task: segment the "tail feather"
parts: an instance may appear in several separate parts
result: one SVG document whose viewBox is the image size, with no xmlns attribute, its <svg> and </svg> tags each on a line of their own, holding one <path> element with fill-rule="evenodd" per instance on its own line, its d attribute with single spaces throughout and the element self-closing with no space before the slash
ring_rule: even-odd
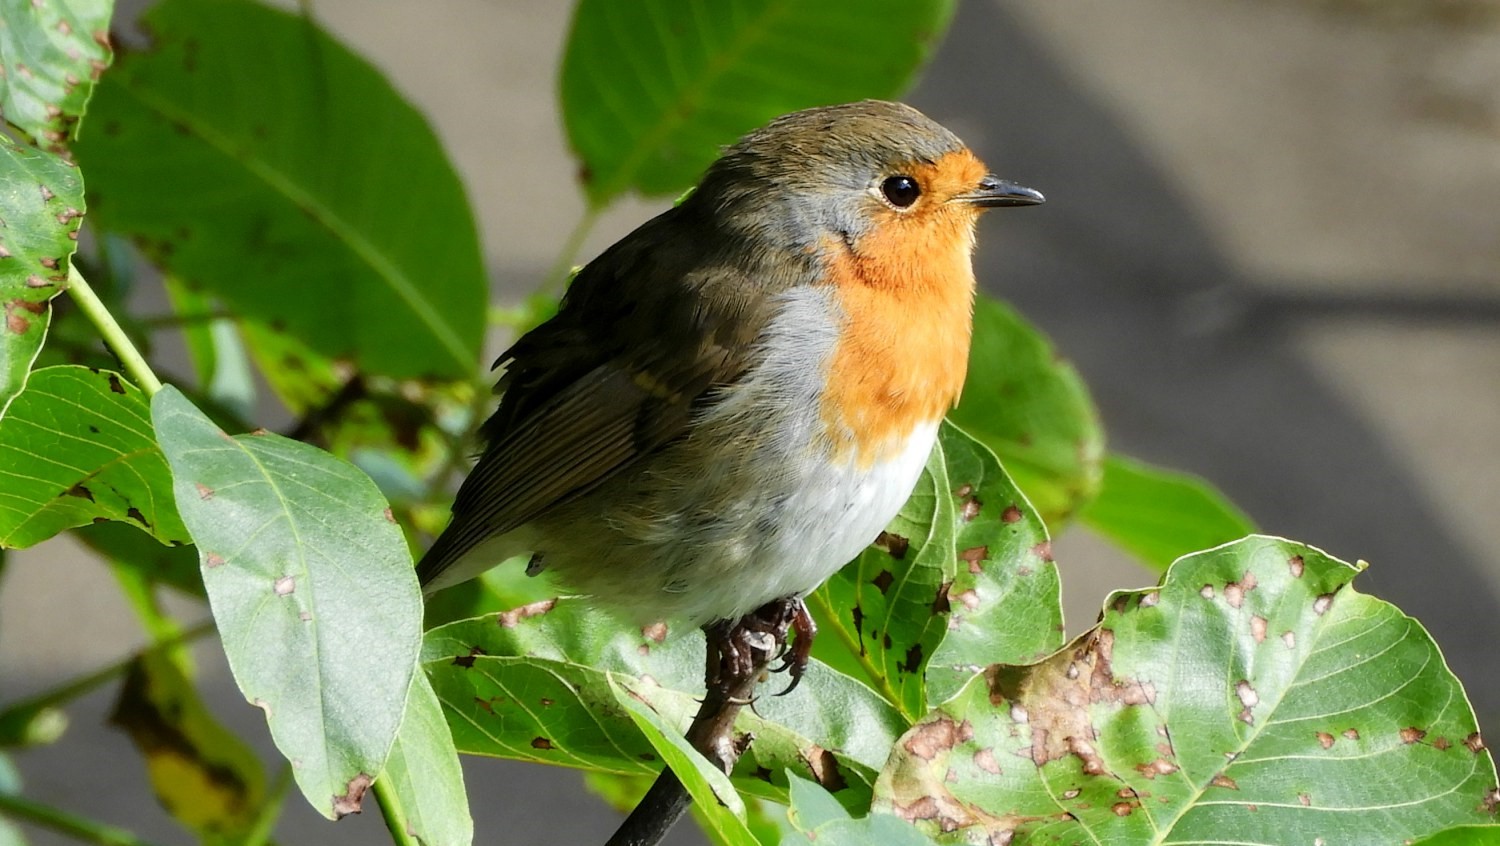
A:
<svg viewBox="0 0 1500 846">
<path fill-rule="evenodd" d="M 445 531 L 441 534 L 416 565 L 416 573 L 420 584 L 426 593 L 435 580 L 459 557 L 455 552 L 451 533 Z"/>
<path fill-rule="evenodd" d="M 507 559 L 533 551 L 528 545 L 525 531 L 516 531 L 497 535 L 474 532 L 464 524 L 463 518 L 457 516 L 416 565 L 416 572 L 424 593 L 430 593 L 471 579 Z"/>
</svg>

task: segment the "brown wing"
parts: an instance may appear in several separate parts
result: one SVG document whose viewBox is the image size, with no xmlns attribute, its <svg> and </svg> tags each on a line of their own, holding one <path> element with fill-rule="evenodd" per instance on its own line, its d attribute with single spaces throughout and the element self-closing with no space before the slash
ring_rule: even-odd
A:
<svg viewBox="0 0 1500 846">
<path fill-rule="evenodd" d="M 737 269 L 703 261 L 702 243 L 672 211 L 650 222 L 595 260 L 575 280 L 556 317 L 521 338 L 496 364 L 506 364 L 501 405 L 481 430 L 489 445 L 455 498 L 452 522 L 418 566 L 419 579 L 426 585 L 482 541 L 525 524 L 559 503 L 581 495 L 682 434 L 696 409 L 711 398 L 713 386 L 732 383 L 747 367 L 746 351 L 766 320 L 768 298 Z"/>
</svg>

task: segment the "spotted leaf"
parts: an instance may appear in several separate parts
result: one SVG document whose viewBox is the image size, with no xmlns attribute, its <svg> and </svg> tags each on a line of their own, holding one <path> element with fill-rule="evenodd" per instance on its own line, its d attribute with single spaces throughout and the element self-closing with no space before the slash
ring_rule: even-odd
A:
<svg viewBox="0 0 1500 846">
<path fill-rule="evenodd" d="M 1182 559 L 1169 570 L 1160 588 L 1113 594 L 1100 624 L 1039 664 L 990 666 L 905 734 L 877 784 L 875 807 L 968 842 L 1038 843 L 1222 842 L 1227 831 L 1238 844 L 1401 842 L 1456 823 L 1491 822 L 1497 797 L 1495 768 L 1460 688 L 1425 631 L 1397 609 L 1348 586 L 1359 570 L 1302 544 L 1257 536 Z"/>
</svg>

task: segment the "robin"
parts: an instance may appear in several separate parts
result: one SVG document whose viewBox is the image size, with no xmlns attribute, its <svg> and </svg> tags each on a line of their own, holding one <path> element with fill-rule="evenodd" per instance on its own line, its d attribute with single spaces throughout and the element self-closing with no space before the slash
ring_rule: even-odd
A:
<svg viewBox="0 0 1500 846">
<path fill-rule="evenodd" d="M 914 109 L 898 103 L 867 101 L 788 113 L 740 139 L 710 167 L 691 196 L 611 246 L 579 272 L 553 318 L 523 336 L 495 364 L 505 366 L 498 409 L 480 430 L 487 448 L 457 494 L 451 523 L 417 567 L 429 592 L 466 580 L 508 558 L 531 553 L 527 573 L 552 570 L 563 584 L 639 622 L 674 619 L 712 627 L 771 620 L 783 647 L 788 624 L 797 634 L 791 664 L 793 686 L 806 662 L 814 629 L 800 600 L 875 539 L 909 497 L 934 445 L 940 421 L 959 398 L 966 371 L 975 280 L 971 263 L 976 219 L 987 208 L 1042 204 L 1042 194 L 995 177 L 955 135 Z"/>
</svg>

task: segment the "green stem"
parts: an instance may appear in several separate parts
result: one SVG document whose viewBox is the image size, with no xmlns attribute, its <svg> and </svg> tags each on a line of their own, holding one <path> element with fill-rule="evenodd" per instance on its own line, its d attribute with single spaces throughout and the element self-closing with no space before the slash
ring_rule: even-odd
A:
<svg viewBox="0 0 1500 846">
<path fill-rule="evenodd" d="M 556 296 L 560 295 L 572 270 L 574 260 L 598 219 L 603 208 L 590 203 L 567 238 L 557 258 L 541 284 L 535 293 Z"/>
<path fill-rule="evenodd" d="M 0 736 L 4 736 L 15 722 L 28 720 L 34 715 L 48 708 L 59 706 L 88 693 L 124 674 L 137 659 L 146 654 L 175 648 L 214 631 L 213 621 L 206 621 L 173 637 L 156 642 L 140 652 L 30 698 L 12 704 L 0 712 Z"/>
<path fill-rule="evenodd" d="M 261 846 L 272 842 L 272 835 L 284 806 L 287 793 L 292 781 L 290 763 L 285 763 L 279 770 L 266 799 L 249 830 L 245 832 L 242 846 Z"/>
<path fill-rule="evenodd" d="M 219 309 L 200 312 L 179 314 L 165 314 L 140 317 L 137 322 L 142 327 L 149 330 L 161 330 L 210 324 L 222 320 L 231 320 L 235 318 L 234 312 L 223 309 Z"/>
<path fill-rule="evenodd" d="M 0 793 L 0 814 L 70 836 L 81 841 L 106 846 L 154 846 L 148 841 L 142 840 L 129 831 L 79 817 L 59 809 L 15 795 Z"/>
<path fill-rule="evenodd" d="M 372 786 L 386 826 L 397 846 L 419 846 L 418 840 L 410 833 L 405 813 L 396 794 L 384 777 L 378 777 Z"/>
<path fill-rule="evenodd" d="M 97 295 L 74 266 L 70 266 L 67 286 L 70 294 L 80 309 L 93 323 L 105 341 L 121 362 L 126 372 L 148 396 L 155 395 L 163 386 L 140 353 Z"/>
<path fill-rule="evenodd" d="M 182 635 L 182 626 L 178 620 L 162 611 L 157 601 L 154 582 L 137 568 L 117 563 L 111 559 L 109 565 L 129 603 L 135 611 L 152 644 L 159 644 L 177 640 Z"/>
<path fill-rule="evenodd" d="M 891 686 L 887 675 L 871 661 L 868 653 L 846 628 L 839 624 L 832 627 L 845 645 L 855 657 L 876 692 L 885 698 L 910 723 L 915 723 L 920 715 L 909 714 L 905 711 L 900 694 Z M 807 603 L 817 608 L 824 620 L 837 620 L 836 615 L 825 593 L 820 590 L 807 595 Z"/>
</svg>

